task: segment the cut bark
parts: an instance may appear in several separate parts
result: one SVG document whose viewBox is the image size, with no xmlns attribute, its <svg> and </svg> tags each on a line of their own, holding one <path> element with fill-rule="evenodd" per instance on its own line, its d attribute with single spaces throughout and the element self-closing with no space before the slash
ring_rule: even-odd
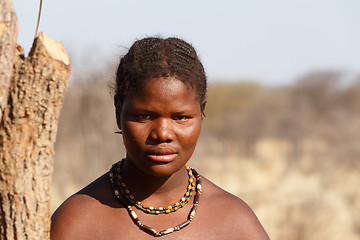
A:
<svg viewBox="0 0 360 240">
<path fill-rule="evenodd" d="M 50 186 L 53 169 L 54 144 L 56 138 L 58 119 L 70 77 L 70 61 L 61 43 L 56 43 L 44 34 L 40 33 L 38 38 L 36 38 L 28 57 L 26 59 L 21 47 L 17 46 L 13 67 L 13 73 L 11 78 L 8 97 L 5 105 L 0 128 L 0 239 L 49 239 L 50 227 Z"/>
</svg>

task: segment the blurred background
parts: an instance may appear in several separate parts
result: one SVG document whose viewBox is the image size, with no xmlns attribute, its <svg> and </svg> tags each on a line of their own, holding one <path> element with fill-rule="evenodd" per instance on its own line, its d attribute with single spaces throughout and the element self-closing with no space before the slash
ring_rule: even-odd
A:
<svg viewBox="0 0 360 240">
<path fill-rule="evenodd" d="M 63 43 L 72 61 L 72 78 L 60 118 L 57 140 L 52 192 L 52 211 L 68 197 L 108 170 L 113 163 L 121 159 L 125 154 L 120 135 L 114 134 L 117 131 L 110 87 L 120 57 L 135 40 L 147 36 L 178 36 L 192 43 L 197 50 L 204 64 L 209 79 L 208 102 L 202 131 L 197 149 L 190 162 L 200 173 L 230 192 L 242 198 L 252 207 L 272 239 L 307 240 L 360 239 L 360 233 L 360 65 L 360 23 L 360 2 L 356 0 L 295 0 L 193 1 L 147 1 L 143 0 L 123 1 L 108 0 L 44 1 L 40 29 L 54 39 Z M 32 0 L 13 0 L 19 20 L 19 32 L 18 43 L 29 52 L 35 31 L 39 2 Z"/>
</svg>

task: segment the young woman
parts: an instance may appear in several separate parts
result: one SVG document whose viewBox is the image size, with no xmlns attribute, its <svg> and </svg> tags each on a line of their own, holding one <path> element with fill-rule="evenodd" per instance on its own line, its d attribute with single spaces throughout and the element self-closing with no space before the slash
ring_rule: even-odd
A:
<svg viewBox="0 0 360 240">
<path fill-rule="evenodd" d="M 51 239 L 151 239 L 155 237 L 166 239 L 269 239 L 254 213 L 242 200 L 218 187 L 186 165 L 193 153 L 199 136 L 206 103 L 206 79 L 203 67 L 193 47 L 181 39 L 175 38 L 146 38 L 135 42 L 128 52 L 121 60 L 117 71 L 114 101 L 116 112 L 117 124 L 121 132 L 127 153 L 126 157 L 112 166 L 110 171 L 68 199 L 57 209 L 52 218 Z"/>
</svg>

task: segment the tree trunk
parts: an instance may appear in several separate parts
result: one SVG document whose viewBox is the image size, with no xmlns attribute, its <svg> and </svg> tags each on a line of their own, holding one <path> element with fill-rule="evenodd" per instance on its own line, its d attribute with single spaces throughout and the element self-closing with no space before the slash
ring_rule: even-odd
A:
<svg viewBox="0 0 360 240">
<path fill-rule="evenodd" d="M 8 48 L 6 54 L 1 51 L 1 72 L 11 71 L 10 82 L 0 125 L 0 239 L 49 239 L 50 234 L 50 186 L 53 169 L 54 144 L 56 137 L 58 119 L 70 76 L 70 64 L 69 59 L 61 43 L 56 43 L 42 33 L 35 40 L 28 57 L 24 59 L 24 54 L 22 48 L 18 46 L 13 59 L 13 67 L 9 67 L 9 62 L 3 63 L 3 55 L 11 55 L 12 49 Z M 1 96 L 3 99 L 4 81 L 2 76 L 1 81 Z M 0 0 L 1 11 L 3 11 L 3 4 L 4 0 Z"/>
<path fill-rule="evenodd" d="M 13 62 L 14 62 L 15 51 L 17 43 L 17 20 L 15 12 L 11 0 L 0 0 L 0 122 L 1 122 L 3 111 L 7 101 L 8 93 L 12 71 Z"/>
</svg>

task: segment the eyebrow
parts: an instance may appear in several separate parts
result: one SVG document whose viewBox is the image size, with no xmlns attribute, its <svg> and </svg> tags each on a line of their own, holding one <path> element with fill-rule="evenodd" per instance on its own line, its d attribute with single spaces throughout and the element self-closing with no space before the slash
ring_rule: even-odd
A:
<svg viewBox="0 0 360 240">
<path fill-rule="evenodd" d="M 155 111 L 150 110 L 145 107 L 132 107 L 131 112 L 140 112 L 152 114 L 157 114 L 157 112 Z M 176 115 L 189 114 L 191 111 L 187 109 L 185 109 L 181 111 L 171 112 L 171 115 Z"/>
</svg>

